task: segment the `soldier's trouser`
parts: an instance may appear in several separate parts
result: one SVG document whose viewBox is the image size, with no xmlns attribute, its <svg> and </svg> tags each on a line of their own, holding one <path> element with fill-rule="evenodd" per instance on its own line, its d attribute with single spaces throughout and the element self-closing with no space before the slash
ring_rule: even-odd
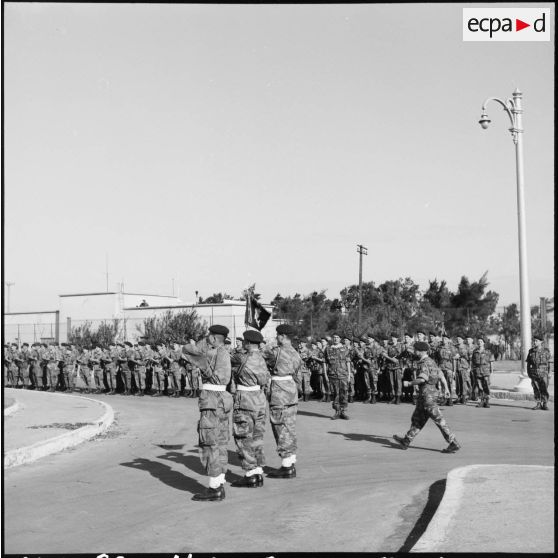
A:
<svg viewBox="0 0 558 558">
<path fill-rule="evenodd" d="M 347 409 L 348 405 L 349 379 L 347 378 L 335 378 L 329 377 L 332 401 L 332 406 L 336 411 L 343 412 Z"/>
<path fill-rule="evenodd" d="M 391 395 L 391 385 L 389 375 L 389 370 L 384 368 L 385 369 L 381 369 L 378 378 L 378 390 L 385 396 Z"/>
<path fill-rule="evenodd" d="M 242 468 L 246 471 L 265 465 L 265 460 L 263 444 L 263 439 L 265 430 L 266 416 L 266 409 L 265 407 L 256 411 L 240 409 L 233 411 L 233 434 L 241 462 Z"/>
<path fill-rule="evenodd" d="M 419 397 L 412 416 L 411 423 L 411 427 L 405 437 L 408 440 L 409 444 L 425 425 L 429 418 L 432 419 L 441 432 L 445 440 L 449 443 L 455 440 L 455 436 L 451 431 L 448 426 L 437 405 L 435 404 L 426 403 L 423 398 Z"/>
<path fill-rule="evenodd" d="M 367 396 L 368 395 L 378 395 L 378 375 L 379 371 L 371 369 L 365 369 L 363 372 L 363 377 Z"/>
<path fill-rule="evenodd" d="M 412 367 L 407 367 L 403 369 L 402 378 L 403 381 L 412 381 L 416 379 L 416 370 Z M 403 386 L 402 391 L 404 395 L 408 400 L 412 400 L 414 394 L 416 390 L 416 386 L 409 386 L 404 388 Z"/>
<path fill-rule="evenodd" d="M 482 402 L 483 401 L 488 401 L 490 396 L 490 377 L 491 376 L 479 373 L 475 373 L 475 378 L 477 387 L 477 391 Z"/>
<path fill-rule="evenodd" d="M 131 381 L 132 377 L 132 373 L 128 365 L 123 365 L 120 370 L 121 374 L 121 379 L 124 386 L 125 391 L 127 391 L 131 389 L 132 382 Z"/>
<path fill-rule="evenodd" d="M 450 369 L 442 369 L 447 383 L 448 389 L 450 393 L 450 398 L 453 399 L 456 395 L 456 375 L 454 371 Z"/>
<path fill-rule="evenodd" d="M 471 394 L 471 386 L 470 371 L 466 369 L 464 370 L 460 370 L 458 369 L 456 373 L 456 391 L 458 396 L 461 397 L 469 398 Z"/>
<path fill-rule="evenodd" d="M 92 387 L 96 389 L 101 389 L 103 385 L 103 373 L 101 368 L 99 365 L 95 365 L 91 371 Z"/>
<path fill-rule="evenodd" d="M 191 391 L 192 389 L 192 383 L 191 368 L 181 368 L 181 376 L 183 380 L 184 384 L 184 391 L 187 393 Z"/>
<path fill-rule="evenodd" d="M 5 376 L 4 385 L 8 387 L 15 387 L 16 384 L 17 368 L 14 364 L 8 364 L 4 366 L 4 370 Z"/>
<path fill-rule="evenodd" d="M 283 406 L 276 406 L 270 407 L 270 421 L 277 447 L 277 451 L 280 457 L 288 457 L 296 453 L 297 448 L 296 429 L 296 424 L 297 404 Z"/>
<path fill-rule="evenodd" d="M 350 397 L 354 397 L 355 393 L 355 377 L 353 372 L 351 372 L 349 377 L 348 384 L 348 394 Z"/>
<path fill-rule="evenodd" d="M 549 399 L 548 387 L 549 379 L 549 374 L 546 372 L 537 371 L 537 372 L 529 374 L 531 381 L 534 393 L 535 400 L 542 403 L 547 403 Z"/>
<path fill-rule="evenodd" d="M 179 369 L 174 370 L 169 370 L 168 375 L 168 388 L 172 390 L 176 393 L 180 393 L 181 389 L 181 373 Z"/>
<path fill-rule="evenodd" d="M 66 390 L 73 390 L 75 387 L 75 379 L 73 367 L 72 365 L 67 365 L 69 366 L 64 366 L 62 373 L 63 374 L 64 384 Z"/>
<path fill-rule="evenodd" d="M 388 375 L 391 394 L 394 396 L 401 396 L 402 392 L 402 368 L 397 368 L 388 370 Z"/>
<path fill-rule="evenodd" d="M 78 369 L 78 375 L 88 390 L 91 386 L 91 371 L 89 367 L 85 366 L 80 366 Z"/>
<path fill-rule="evenodd" d="M 112 391 L 116 391 L 117 387 L 117 368 L 115 364 L 111 363 L 106 363 L 104 371 L 104 381 L 108 389 Z"/>
<path fill-rule="evenodd" d="M 210 409 L 200 410 L 200 420 L 198 424 L 199 444 L 199 453 L 201 462 L 207 475 L 211 477 L 216 477 L 227 472 L 228 456 L 227 444 L 230 437 L 229 424 L 230 412 L 226 412 L 223 406 L 217 409 Z"/>
<path fill-rule="evenodd" d="M 47 378 L 47 385 L 52 389 L 56 389 L 58 382 L 59 372 L 58 363 L 49 363 L 46 368 Z"/>
<path fill-rule="evenodd" d="M 136 366 L 133 372 L 134 381 L 138 390 L 142 390 L 145 389 L 146 370 L 146 366 Z"/>
<path fill-rule="evenodd" d="M 200 380 L 200 373 L 199 368 L 195 367 L 190 370 L 190 389 L 196 391 L 201 389 Z"/>
<path fill-rule="evenodd" d="M 311 374 L 310 371 L 303 371 L 301 375 L 302 385 L 302 393 L 306 395 L 310 395 L 312 393 L 312 389 L 310 383 L 311 378 Z"/>
<path fill-rule="evenodd" d="M 151 389 L 158 392 L 164 390 L 164 375 L 163 368 L 157 366 L 152 368 L 152 378 Z"/>
<path fill-rule="evenodd" d="M 328 378 L 326 374 L 325 373 L 321 373 L 318 380 L 319 388 L 320 392 L 322 396 L 327 395 L 330 393 L 330 386 Z"/>
</svg>

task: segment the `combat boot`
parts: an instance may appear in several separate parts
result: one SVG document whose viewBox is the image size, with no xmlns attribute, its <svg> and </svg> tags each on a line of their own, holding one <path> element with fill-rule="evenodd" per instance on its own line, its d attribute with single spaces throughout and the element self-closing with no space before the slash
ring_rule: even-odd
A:
<svg viewBox="0 0 558 558">
<path fill-rule="evenodd" d="M 541 410 L 545 410 L 545 411 L 549 410 L 547 403 L 548 402 L 543 402 L 541 408 Z"/>
<path fill-rule="evenodd" d="M 397 441 L 402 449 L 404 450 L 408 449 L 409 446 L 409 442 L 405 437 L 401 437 L 397 435 L 393 435 L 393 439 Z"/>
<path fill-rule="evenodd" d="M 397 396 L 393 399 L 395 399 L 394 404 L 398 405 L 399 404 L 401 403 L 401 399 L 400 396 Z"/>
<path fill-rule="evenodd" d="M 542 407 L 541 402 L 538 401 L 535 406 L 535 407 L 532 408 L 532 410 L 536 410 L 541 409 L 542 411 Z"/>
<path fill-rule="evenodd" d="M 330 394 L 328 394 L 330 393 L 326 394 L 325 402 L 330 402 Z"/>
<path fill-rule="evenodd" d="M 372 395 L 370 403 L 372 404 L 376 404 L 377 402 L 377 400 L 376 395 Z"/>
<path fill-rule="evenodd" d="M 345 420 L 349 420 L 349 416 L 343 411 L 341 411 L 339 417 L 340 418 Z"/>
<path fill-rule="evenodd" d="M 450 396 L 447 401 L 446 405 L 449 406 L 453 406 L 453 400 L 451 396 Z"/>
<path fill-rule="evenodd" d="M 371 403 L 371 396 L 369 393 L 366 398 L 363 401 L 363 403 Z"/>
<path fill-rule="evenodd" d="M 185 391 L 184 389 L 184 396 L 187 397 L 191 397 L 191 391 L 190 389 L 186 389 Z"/>
<path fill-rule="evenodd" d="M 459 443 L 455 440 L 450 443 L 448 447 L 442 450 L 442 453 L 454 453 L 458 451 L 461 447 Z"/>
<path fill-rule="evenodd" d="M 306 392 L 303 396 L 303 401 L 305 401 L 305 402 L 309 400 L 310 397 L 308 393 L 307 395 Z"/>
<path fill-rule="evenodd" d="M 484 403 L 484 407 L 486 408 L 490 408 L 489 399 L 487 399 L 489 398 L 485 399 Z"/>
<path fill-rule="evenodd" d="M 259 475 L 253 475 L 251 476 L 245 476 L 238 480 L 231 483 L 231 487 L 242 487 L 253 488 L 263 486 L 263 480 L 261 486 L 258 481 Z"/>
<path fill-rule="evenodd" d="M 292 478 L 296 477 L 296 470 L 294 464 L 289 467 L 280 466 L 281 468 L 271 471 L 267 474 L 269 478 Z"/>
<path fill-rule="evenodd" d="M 336 410 L 334 415 L 331 418 L 331 420 L 335 420 L 340 418 L 340 412 Z"/>
<path fill-rule="evenodd" d="M 351 403 L 352 403 L 354 399 L 352 395 L 351 394 L 348 398 L 348 402 Z"/>
<path fill-rule="evenodd" d="M 323 394 L 320 400 L 320 402 L 326 402 L 326 396 L 327 395 Z"/>
<path fill-rule="evenodd" d="M 191 500 L 202 501 L 219 501 L 225 499 L 225 493 L 224 486 L 222 485 L 215 489 L 211 488 L 207 488 L 206 492 L 195 494 Z"/>
</svg>

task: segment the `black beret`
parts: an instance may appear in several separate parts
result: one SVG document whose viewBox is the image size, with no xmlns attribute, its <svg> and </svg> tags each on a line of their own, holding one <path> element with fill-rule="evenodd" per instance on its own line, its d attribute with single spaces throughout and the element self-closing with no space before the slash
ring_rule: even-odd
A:
<svg viewBox="0 0 558 558">
<path fill-rule="evenodd" d="M 394 332 L 393 332 L 389 335 L 393 338 L 397 338 L 399 337 L 398 333 Z"/>
<path fill-rule="evenodd" d="M 292 336 L 295 332 L 295 330 L 291 325 L 287 324 L 280 324 L 280 325 L 276 327 L 276 332 L 281 335 L 283 335 Z"/>
<path fill-rule="evenodd" d="M 226 344 L 231 344 L 231 342 L 230 338 L 226 338 L 224 342 Z"/>
<path fill-rule="evenodd" d="M 221 336 L 227 337 L 228 333 L 229 333 L 229 329 L 222 325 L 216 324 L 209 327 L 209 333 L 219 335 L 223 335 Z"/>
<path fill-rule="evenodd" d="M 258 331 L 252 330 L 248 330 L 243 333 L 244 340 L 245 340 L 251 343 L 259 343 L 263 342 L 263 338 L 262 334 Z"/>
<path fill-rule="evenodd" d="M 442 337 L 451 338 L 450 334 L 446 332 L 442 334 Z"/>
<path fill-rule="evenodd" d="M 534 335 L 534 339 L 542 341 L 544 341 L 544 337 L 541 335 Z"/>
<path fill-rule="evenodd" d="M 124 345 L 131 347 L 133 346 L 131 342 L 127 341 L 126 342 L 125 340 Z"/>
<path fill-rule="evenodd" d="M 242 341 L 245 339 L 242 337 L 236 337 L 236 340 Z"/>
<path fill-rule="evenodd" d="M 429 334 L 431 336 L 437 336 L 437 333 L 433 331 L 430 331 Z"/>
<path fill-rule="evenodd" d="M 146 344 L 146 343 L 142 341 L 138 341 L 137 345 L 138 344 L 140 346 L 145 346 Z"/>
<path fill-rule="evenodd" d="M 421 334 L 426 335 L 424 330 L 420 329 L 421 330 L 417 330 L 417 334 Z"/>
<path fill-rule="evenodd" d="M 419 341 L 414 344 L 414 350 L 417 351 L 421 351 L 428 352 L 429 350 L 429 345 L 425 342 L 424 342 Z"/>
<path fill-rule="evenodd" d="M 405 332 L 404 335 L 406 337 L 411 337 L 412 339 L 413 335 L 411 333 L 407 332 Z"/>
<path fill-rule="evenodd" d="M 26 342 L 21 345 L 23 346 L 28 346 L 30 345 Z"/>
</svg>

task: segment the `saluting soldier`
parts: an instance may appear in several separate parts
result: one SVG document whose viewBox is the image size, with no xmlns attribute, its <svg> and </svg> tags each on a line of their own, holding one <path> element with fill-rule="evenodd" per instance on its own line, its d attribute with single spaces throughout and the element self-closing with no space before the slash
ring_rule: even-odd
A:
<svg viewBox="0 0 558 558">
<path fill-rule="evenodd" d="M 227 327 L 216 324 L 210 326 L 207 340 L 196 345 L 191 341 L 182 348 L 185 358 L 201 370 L 202 386 L 198 402 L 200 413 L 200 420 L 198 425 L 200 456 L 201 461 L 209 478 L 209 485 L 206 491 L 193 496 L 193 500 L 208 501 L 219 501 L 225 499 L 225 492 L 224 488 L 226 468 L 228 463 L 228 453 L 227 446 L 230 436 L 230 416 L 233 404 L 232 395 L 226 391 L 231 375 L 231 362 L 230 355 L 225 346 L 225 340 L 229 331 Z"/>
<path fill-rule="evenodd" d="M 296 421 L 298 398 L 298 388 L 301 382 L 299 374 L 302 364 L 301 357 L 292 345 L 292 339 L 295 332 L 293 327 L 287 324 L 281 324 L 276 328 L 277 338 L 277 346 L 266 352 L 265 359 L 271 374 L 271 380 L 269 392 L 270 421 L 277 447 L 277 452 L 282 460 L 280 468 L 270 472 L 268 476 L 272 478 L 291 478 L 296 477 L 296 454 L 297 448 Z"/>
<path fill-rule="evenodd" d="M 485 349 L 485 342 L 483 337 L 479 336 L 477 339 L 477 348 L 473 351 L 472 358 L 472 371 L 474 380 L 476 384 L 480 399 L 477 407 L 482 407 L 489 408 L 490 388 L 490 379 L 493 369 L 493 362 L 494 358 L 491 352 Z"/>
<path fill-rule="evenodd" d="M 548 406 L 549 394 L 548 389 L 550 370 L 551 353 L 548 348 L 543 347 L 543 337 L 537 334 L 534 338 L 534 347 L 529 350 L 526 360 L 528 376 L 531 380 L 536 402 L 534 409 L 548 410 Z"/>
<path fill-rule="evenodd" d="M 232 483 L 233 487 L 263 487 L 263 467 L 265 463 L 265 459 L 263 443 L 267 413 L 267 401 L 263 388 L 267 386 L 270 381 L 270 375 L 265 361 L 259 348 L 259 344 L 263 341 L 263 337 L 259 331 L 249 330 L 243 333 L 246 352 L 234 351 L 231 357 L 231 363 L 234 371 L 236 391 L 234 396 L 233 415 L 233 433 L 238 453 L 245 476 L 241 479 Z"/>
<path fill-rule="evenodd" d="M 438 391 L 437 386 L 439 381 L 443 386 L 447 397 L 449 393 L 445 378 L 441 370 L 432 359 L 428 357 L 429 345 L 424 342 L 416 342 L 413 347 L 418 358 L 417 367 L 417 378 L 408 383 L 419 386 L 419 391 L 416 405 L 411 420 L 411 427 L 404 437 L 394 435 L 393 438 L 400 444 L 401 448 L 406 450 L 416 436 L 426 424 L 428 419 L 432 419 L 442 434 L 445 440 L 449 443 L 448 447 L 442 450 L 443 453 L 455 453 L 461 447 L 457 441 L 455 435 L 448 426 L 437 404 Z"/>
</svg>

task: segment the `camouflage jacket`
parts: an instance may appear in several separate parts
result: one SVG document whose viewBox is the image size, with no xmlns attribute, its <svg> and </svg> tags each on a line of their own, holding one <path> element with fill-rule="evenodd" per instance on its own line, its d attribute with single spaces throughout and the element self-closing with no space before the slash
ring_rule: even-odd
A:
<svg viewBox="0 0 558 558">
<path fill-rule="evenodd" d="M 254 411 L 266 408 L 266 399 L 264 391 L 261 388 L 268 386 L 271 377 L 265 361 L 259 349 L 255 349 L 244 354 L 237 352 L 231 356 L 231 364 L 234 369 L 234 379 L 236 386 L 260 386 L 260 390 L 256 391 L 250 391 L 236 390 L 234 397 L 234 409 L 242 409 Z"/>
<path fill-rule="evenodd" d="M 324 357 L 325 355 L 325 360 L 328 366 L 328 375 L 333 378 L 348 379 L 350 372 L 350 353 L 347 347 L 342 345 L 330 345 L 325 350 Z"/>
<path fill-rule="evenodd" d="M 421 378 L 425 380 L 425 382 L 419 386 L 419 399 L 422 399 L 426 405 L 433 405 L 437 404 L 436 400 L 438 393 L 437 384 L 440 379 L 442 372 L 433 359 L 427 356 L 417 362 L 417 379 Z"/>
<path fill-rule="evenodd" d="M 526 360 L 528 373 L 535 374 L 539 372 L 544 373 L 548 373 L 550 369 L 551 354 L 548 348 L 541 347 L 539 348 L 531 348 L 528 353 Z"/>
<path fill-rule="evenodd" d="M 291 346 L 282 346 L 273 348 L 265 354 L 265 359 L 272 378 L 270 390 L 270 406 L 277 407 L 298 404 L 298 386 L 301 385 L 301 370 L 303 365 L 302 360 L 298 352 Z M 294 381 L 286 380 L 273 380 L 273 376 L 291 376 Z"/>
<path fill-rule="evenodd" d="M 491 352 L 486 349 L 475 348 L 472 354 L 472 368 L 474 372 L 481 375 L 486 376 L 490 375 L 491 369 L 490 363 L 494 360 Z"/>
</svg>

